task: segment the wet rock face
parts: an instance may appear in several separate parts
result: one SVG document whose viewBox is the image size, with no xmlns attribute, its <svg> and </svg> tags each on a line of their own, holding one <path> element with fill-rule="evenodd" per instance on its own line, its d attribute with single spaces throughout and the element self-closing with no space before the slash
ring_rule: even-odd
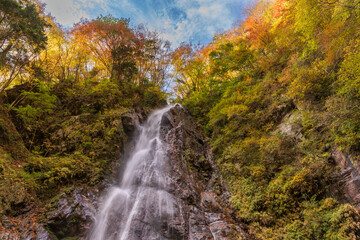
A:
<svg viewBox="0 0 360 240">
<path fill-rule="evenodd" d="M 133 213 L 129 234 L 125 239 L 132 240 L 203 240 L 207 239 L 234 240 L 241 236 L 245 239 L 249 239 L 242 226 L 235 218 L 228 206 L 229 195 L 222 185 L 221 177 L 217 174 L 217 168 L 211 157 L 210 150 L 200 129 L 180 105 L 176 105 L 162 116 L 160 126 L 160 138 L 166 149 L 165 157 L 166 161 L 160 163 L 162 173 L 154 169 L 145 182 L 142 176 L 136 177 L 135 184 L 145 190 L 139 191 L 139 202 L 138 211 Z M 75 237 L 79 239 L 88 239 L 92 231 L 88 231 L 94 221 L 99 199 L 99 192 L 89 189 L 75 188 L 60 195 L 53 203 L 53 207 L 46 214 L 46 227 L 52 235 L 47 239 L 59 239 Z M 117 223 L 130 217 L 124 213 L 123 204 L 116 203 L 111 211 L 109 219 L 110 223 Z M 121 233 L 115 224 L 108 224 L 107 229 L 106 239 L 119 239 Z M 130 119 L 137 119 L 137 116 L 127 116 L 122 120 L 130 133 L 138 122 Z M 164 178 L 164 183 L 159 184 L 156 178 L 152 179 L 157 174 L 161 174 Z M 117 197 L 121 199 L 121 194 Z"/>
<path fill-rule="evenodd" d="M 52 204 L 52 209 L 46 213 L 46 219 L 47 223 L 46 225 L 47 229 L 49 229 L 51 233 L 60 239 L 68 237 L 82 237 L 86 231 L 90 226 L 90 224 L 95 216 L 97 200 L 97 195 L 93 192 L 86 189 L 77 188 L 77 189 L 70 190 L 60 195 L 58 199 L 54 200 L 51 204 Z"/>
<path fill-rule="evenodd" d="M 121 118 L 123 127 L 124 130 L 127 135 L 130 135 L 136 130 L 137 126 L 141 124 L 145 119 L 146 118 L 145 114 L 141 114 L 145 111 L 130 111 L 124 114 L 123 114 Z"/>
<path fill-rule="evenodd" d="M 68 238 L 85 239 L 88 232 L 94 220 L 100 197 L 102 191 L 118 180 L 119 169 L 121 162 L 117 159 L 110 163 L 109 169 L 110 170 L 104 181 L 99 184 L 95 187 L 88 188 L 80 187 L 75 187 L 60 194 L 51 204 L 51 208 L 46 210 L 46 222 L 45 226 L 48 232 L 41 226 L 44 232 L 48 234 L 48 238 L 28 238 L 31 239 L 42 239 L 47 240 Z M 130 111 L 120 116 L 121 120 L 120 123 L 125 132 L 128 146 L 130 144 L 133 137 L 133 130 L 144 121 L 146 117 L 144 112 Z"/>
<path fill-rule="evenodd" d="M 228 207 L 228 194 L 222 185 L 220 177 L 217 172 L 217 168 L 211 156 L 210 150 L 200 129 L 179 104 L 168 111 L 163 117 L 161 123 L 161 138 L 168 147 L 167 153 L 169 164 L 167 171 L 171 171 L 170 178 L 171 186 L 168 192 L 172 194 L 176 200 L 176 204 L 181 214 L 163 225 L 171 226 L 171 230 L 174 234 L 163 231 L 165 239 L 190 239 L 194 240 L 207 239 L 237 239 L 241 235 L 244 239 L 248 239 L 246 233 L 236 221 Z"/>
<path fill-rule="evenodd" d="M 227 204 L 228 194 L 222 185 L 221 179 L 217 172 L 217 168 L 212 159 L 209 148 L 199 128 L 179 104 L 174 107 L 167 107 L 153 112 L 145 123 L 139 128 L 139 135 L 136 139 L 136 145 L 129 156 L 120 183 L 111 186 L 101 202 L 97 215 L 92 228 L 87 235 L 88 240 L 174 240 L 237 239 L 241 236 L 245 239 L 249 239 L 239 222 L 237 222 Z"/>
<path fill-rule="evenodd" d="M 354 161 L 351 156 L 347 156 L 341 151 L 336 148 L 332 149 L 332 157 L 335 163 L 340 169 L 340 180 L 338 184 L 342 191 L 337 194 L 342 196 L 344 202 L 348 202 L 354 204 L 356 208 L 360 209 L 360 166 L 356 163 Z"/>
<path fill-rule="evenodd" d="M 54 240 L 54 239 L 44 227 L 40 224 L 30 220 L 26 219 L 19 219 L 18 218 L 16 222 L 14 222 L 9 219 L 5 217 L 4 216 L 1 220 L 2 225 L 0 229 L 0 240 L 34 240 L 32 239 L 41 240 Z"/>
</svg>

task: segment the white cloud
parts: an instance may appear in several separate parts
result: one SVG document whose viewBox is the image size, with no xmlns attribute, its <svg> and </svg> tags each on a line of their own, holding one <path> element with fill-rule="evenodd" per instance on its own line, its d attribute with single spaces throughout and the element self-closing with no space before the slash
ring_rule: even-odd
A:
<svg viewBox="0 0 360 240">
<path fill-rule="evenodd" d="M 91 10 L 97 8 L 98 10 L 105 11 L 107 10 L 107 6 L 106 1 L 100 0 L 60 0 L 62 1 L 56 0 L 43 0 L 46 5 L 46 10 L 51 13 L 51 15 L 55 17 L 57 21 L 63 25 L 67 26 L 71 26 L 75 23 L 79 22 L 81 18 L 92 18 Z"/>
<path fill-rule="evenodd" d="M 230 11 L 227 7 L 229 3 L 234 3 L 234 0 L 190 0 L 181 0 L 176 2 L 176 7 L 184 11 L 187 15 L 187 19 L 174 23 L 173 22 L 173 26 L 177 26 L 176 30 L 173 28 L 166 29 L 168 30 L 164 35 L 173 39 L 172 42 L 176 46 L 183 41 L 187 41 L 195 37 L 201 37 L 198 41 L 203 41 L 206 37 L 208 42 L 217 30 L 225 29 L 229 28 L 236 19 L 232 19 Z"/>
<path fill-rule="evenodd" d="M 168 0 L 61 0 L 44 0 L 47 5 L 47 10 L 52 13 L 61 24 L 69 26 L 83 18 L 93 18 L 101 14 L 111 14 L 117 17 L 130 17 L 133 24 L 144 24 L 151 30 L 155 30 L 159 31 L 161 36 L 171 42 L 175 48 L 182 42 L 192 40 L 199 41 L 205 43 L 209 41 L 217 30 L 222 30 L 230 28 L 233 22 L 237 20 L 231 13 L 229 6 L 236 4 L 240 6 L 242 2 L 253 0 L 176 0 L 172 1 Z"/>
</svg>

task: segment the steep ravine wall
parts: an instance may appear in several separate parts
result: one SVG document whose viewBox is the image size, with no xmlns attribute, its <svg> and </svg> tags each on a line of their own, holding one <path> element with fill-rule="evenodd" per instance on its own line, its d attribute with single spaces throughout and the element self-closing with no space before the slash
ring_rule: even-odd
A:
<svg viewBox="0 0 360 240">
<path fill-rule="evenodd" d="M 179 239 L 190 239 L 194 240 L 207 239 L 220 239 L 224 240 L 229 239 L 249 239 L 243 226 L 235 217 L 228 203 L 229 199 L 229 195 L 224 186 L 216 165 L 213 160 L 210 149 L 200 129 L 184 108 L 180 105 L 176 105 L 167 112 L 162 119 L 161 128 L 161 136 L 164 142 L 169 146 L 167 155 L 170 162 L 173 187 L 170 192 L 180 199 L 184 214 L 178 218 L 182 218 L 173 220 L 183 224 L 176 225 L 176 231 L 180 234 Z"/>
<path fill-rule="evenodd" d="M 52 202 L 52 206 L 46 214 L 46 228 L 51 231 L 52 236 L 48 240 L 65 239 L 63 238 L 74 237 L 79 240 L 86 239 L 86 235 L 90 228 L 95 217 L 103 191 L 113 184 L 118 181 L 118 177 L 121 166 L 123 164 L 126 153 L 126 149 L 123 149 L 121 154 L 114 159 L 109 165 L 107 174 L 102 182 L 93 187 L 75 187 L 70 189 L 61 194 L 59 198 Z M 135 111 L 130 111 L 118 117 L 126 136 L 124 146 L 126 148 L 132 148 L 134 135 L 136 134 L 136 129 L 146 118 L 148 112 L 143 110 L 139 110 Z"/>
<path fill-rule="evenodd" d="M 124 152 L 123 150 L 109 164 L 106 168 L 106 174 L 104 180 L 94 186 L 88 186 L 85 184 L 75 184 L 66 186 L 52 199 L 36 199 L 27 193 L 23 196 L 8 196 L 10 199 L 16 197 L 14 204 L 9 200 L 11 205 L 18 204 L 16 211 L 8 213 L 1 210 L 0 236 L 0 240 L 28 240 L 32 239 L 49 240 L 65 239 L 66 238 L 81 239 L 89 228 L 94 217 L 98 203 L 98 200 L 103 190 L 110 184 L 118 179 L 118 174 Z M 0 103 L 0 155 L 3 164 L 7 164 L 15 170 L 27 164 L 27 159 L 33 155 L 27 150 L 8 113 Z M 145 120 L 148 111 L 141 109 L 136 110 L 128 110 L 117 117 L 112 123 L 125 134 L 124 139 L 124 143 L 119 144 L 120 147 L 125 144 L 130 147 L 136 126 Z M 9 189 L 5 190 L 12 194 L 19 194 Z M 61 145 L 61 139 L 58 139 L 59 145 Z M 2 188 L 7 188 L 7 185 L 3 185 Z M 4 174 L 2 167 L 0 173 Z M 1 177 L 1 181 L 5 180 Z M 15 189 L 19 191 L 22 189 Z"/>
<path fill-rule="evenodd" d="M 217 167 L 212 158 L 209 146 L 197 125 L 183 107 L 176 104 L 160 116 L 159 137 L 161 149 L 166 149 L 164 156 L 159 153 L 156 147 L 149 152 L 149 156 L 143 158 L 144 166 L 150 167 L 154 171 L 154 175 L 147 176 L 147 170 L 143 170 L 142 165 L 133 171 L 142 172 L 141 176 L 134 177 L 135 181 L 130 184 L 131 188 L 126 188 L 127 184 L 120 184 L 121 189 L 115 192 L 135 191 L 135 195 L 129 192 L 129 197 L 137 203 L 132 207 L 128 206 L 123 210 L 132 209 L 130 215 L 125 213 L 127 219 L 118 219 L 118 216 L 109 216 L 109 220 L 104 220 L 103 217 L 109 206 L 114 206 L 113 212 L 118 211 L 118 204 L 127 204 L 125 199 L 117 195 L 116 200 L 110 203 L 111 199 L 115 199 L 112 190 L 109 196 L 105 196 L 106 208 L 98 207 L 98 215 L 94 227 L 88 234 L 89 239 L 124 239 L 124 234 L 131 240 L 151 240 L 160 239 L 164 240 L 177 239 L 187 240 L 216 239 L 228 240 L 237 239 L 250 239 L 246 232 L 245 228 L 236 218 L 229 204 L 229 194 L 223 185 L 221 177 L 218 172 Z M 146 132 L 141 134 L 144 138 L 156 128 L 153 122 L 155 118 L 162 110 L 153 115 L 151 122 L 141 128 Z M 106 228 L 97 231 L 105 230 L 99 236 L 94 231 L 105 222 L 109 221 Z M 122 221 L 126 222 L 130 219 L 130 227 L 124 232 Z M 159 156 L 162 162 L 159 166 L 156 160 L 151 157 Z M 119 184 L 115 184 L 112 189 L 119 188 Z M 163 213 L 162 208 L 170 208 Z M 159 208 L 158 204 L 166 204 Z M 148 151 L 148 146 L 142 151 Z M 160 183 L 160 178 L 166 182 Z M 161 168 L 161 172 L 157 172 L 159 167 Z M 158 202 L 162 198 L 165 202 Z M 138 142 L 143 143 L 143 138 Z M 133 156 L 138 156 L 136 151 Z M 133 162 L 131 157 L 129 164 Z M 138 151 L 139 146 L 135 146 Z M 161 197 L 157 195 L 161 193 Z"/>
<path fill-rule="evenodd" d="M 227 240 L 236 239 L 240 236 L 244 239 L 251 239 L 246 232 L 246 226 L 237 220 L 229 204 L 229 194 L 224 186 L 206 139 L 198 126 L 183 107 L 176 105 L 167 112 L 162 119 L 161 128 L 161 138 L 168 145 L 170 150 L 167 154 L 171 165 L 173 188 L 169 191 L 181 200 L 185 211 L 183 216 L 174 219 L 172 232 L 180 239 L 218 239 Z M 99 200 L 104 190 L 113 183 L 117 181 L 122 160 L 117 159 L 111 163 L 109 172 L 105 180 L 95 187 L 75 186 L 67 189 L 57 196 L 44 211 L 45 218 L 35 224 L 28 231 L 24 231 L 21 236 L 7 232 L 1 232 L 0 240 L 17 239 L 31 239 L 50 240 L 74 238 L 79 240 L 86 239 L 86 234 L 90 228 L 99 206 Z M 345 203 L 352 203 L 355 207 L 360 208 L 360 167 L 351 155 L 346 154 L 335 147 L 331 151 L 332 155 L 329 161 L 338 167 L 337 175 L 338 183 L 330 189 L 330 194 Z M 16 131 L 6 112 L 2 109 L 1 118 L 4 133 L 11 131 L 10 139 L 3 133 L 0 144 L 0 148 L 9 147 L 6 151 L 12 151 L 29 154 L 22 143 L 20 135 Z M 300 142 L 303 138 L 301 131 L 301 114 L 297 111 L 293 111 L 284 117 L 283 121 L 279 125 L 278 130 Z M 131 148 L 131 140 L 137 125 L 145 120 L 147 113 L 131 111 L 119 117 L 128 140 L 127 148 Z M 3 218 L 1 223 L 5 227 L 15 223 Z M 29 222 L 18 227 L 28 228 L 31 223 Z M 32 211 L 26 210 L 23 215 L 31 215 Z M 24 151 L 14 151 L 20 149 L 15 146 L 21 146 Z M 19 219 L 23 218 L 20 214 Z"/>
<path fill-rule="evenodd" d="M 354 160 L 351 155 L 346 155 L 341 151 L 337 148 L 332 149 L 332 157 L 336 165 L 339 169 L 340 178 L 340 182 L 338 183 L 340 187 L 340 193 L 342 197 L 343 202 L 348 202 L 353 204 L 358 209 L 360 209 L 360 167 L 358 162 Z"/>
<path fill-rule="evenodd" d="M 209 146 L 197 125 L 183 108 L 179 104 L 172 107 L 167 107 L 159 110 L 150 115 L 148 121 L 140 127 L 140 133 L 135 147 L 127 160 L 124 176 L 120 178 L 120 182 L 111 186 L 104 196 L 98 211 L 93 227 L 87 236 L 92 240 L 114 240 L 118 239 L 127 240 L 174 240 L 229 239 L 249 239 L 242 224 L 235 217 L 228 204 L 229 195 L 224 187 L 216 165 L 212 158 Z"/>
<path fill-rule="evenodd" d="M 229 204 L 229 194 L 223 184 L 211 154 L 210 149 L 200 129 L 187 112 L 180 105 L 175 106 L 163 116 L 161 123 L 161 140 L 170 147 L 167 153 L 170 163 L 172 188 L 168 190 L 182 203 L 183 214 L 174 218 L 168 225 L 172 226 L 170 239 L 216 239 L 229 240 L 242 238 L 250 239 L 246 232 L 246 226 L 238 221 Z M 121 158 L 111 163 L 106 177 L 100 184 L 90 187 L 83 185 L 74 185 L 65 189 L 47 204 L 45 208 L 41 210 L 43 218 L 34 224 L 27 220 L 32 211 L 26 212 L 14 217 L 20 221 L 14 225 L 10 218 L 2 218 L 2 226 L 9 229 L 13 227 L 22 228 L 21 235 L 7 231 L 0 234 L 0 240 L 33 239 L 47 240 L 68 239 L 85 239 L 94 220 L 102 194 L 108 187 L 117 182 L 124 155 L 123 153 Z M 131 141 L 137 126 L 146 119 L 147 113 L 131 111 L 119 117 L 124 131 L 127 136 L 127 148 L 131 149 L 133 144 Z M 164 229 L 164 237 L 167 233 L 168 229 Z"/>
<path fill-rule="evenodd" d="M 337 147 L 327 150 L 331 153 L 331 157 L 327 160 L 331 166 L 338 169 L 334 172 L 334 179 L 336 179 L 335 183 L 331 186 L 329 186 L 328 195 L 334 197 L 338 200 L 343 203 L 349 203 L 354 205 L 358 209 L 360 209 L 360 166 L 357 160 L 354 159 L 352 155 L 344 152 Z M 302 133 L 303 127 L 301 123 L 303 118 L 301 110 L 297 109 L 290 112 L 286 115 L 278 126 L 277 130 L 282 134 L 291 138 L 298 144 L 305 140 L 305 139 Z"/>
</svg>

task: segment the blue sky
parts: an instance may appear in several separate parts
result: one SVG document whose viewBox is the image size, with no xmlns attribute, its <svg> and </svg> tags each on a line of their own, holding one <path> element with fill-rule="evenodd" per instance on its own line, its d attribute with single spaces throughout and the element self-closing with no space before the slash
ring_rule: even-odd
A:
<svg viewBox="0 0 360 240">
<path fill-rule="evenodd" d="M 95 18 L 101 14 L 106 15 L 111 14 L 116 17 L 123 17 L 131 19 L 131 23 L 135 25 L 144 24 L 148 29 L 158 31 L 161 37 L 171 42 L 173 47 L 177 47 L 182 42 L 189 42 L 206 44 L 212 40 L 213 35 L 217 32 L 222 32 L 230 28 L 234 22 L 243 17 L 243 9 L 253 0 L 43 0 L 46 4 L 46 10 L 52 14 L 60 24 L 69 27 L 74 23 L 78 22 L 81 18 L 86 18 L 90 19 Z"/>
</svg>

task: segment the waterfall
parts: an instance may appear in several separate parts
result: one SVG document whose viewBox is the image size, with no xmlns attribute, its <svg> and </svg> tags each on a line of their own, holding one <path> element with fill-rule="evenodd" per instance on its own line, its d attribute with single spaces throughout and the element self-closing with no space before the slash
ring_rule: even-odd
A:
<svg viewBox="0 0 360 240">
<path fill-rule="evenodd" d="M 166 170 L 169 166 L 166 155 L 166 146 L 160 138 L 160 128 L 162 116 L 172 107 L 166 107 L 151 114 L 146 123 L 139 127 L 140 133 L 136 141 L 135 147 L 127 160 L 125 169 L 120 182 L 117 186 L 111 187 L 101 206 L 90 235 L 88 239 L 99 240 L 123 240 L 144 239 L 148 240 L 155 239 L 167 239 L 160 234 L 161 230 L 168 227 L 169 219 L 173 218 L 174 214 L 181 214 L 181 210 L 176 204 L 176 200 L 167 190 L 170 184 L 170 178 L 168 175 L 170 171 Z"/>
</svg>

